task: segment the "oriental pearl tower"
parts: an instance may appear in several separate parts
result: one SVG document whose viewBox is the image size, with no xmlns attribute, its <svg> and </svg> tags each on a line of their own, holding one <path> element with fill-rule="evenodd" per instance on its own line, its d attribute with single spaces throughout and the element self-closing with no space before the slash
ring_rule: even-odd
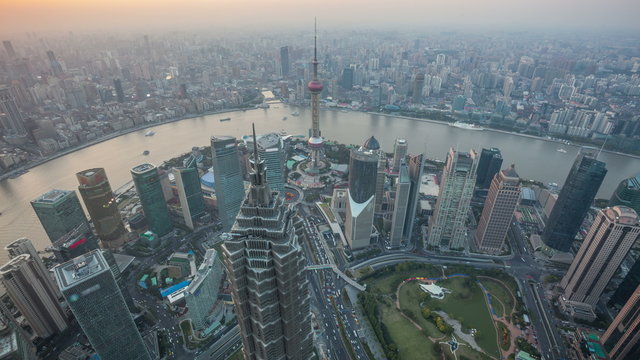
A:
<svg viewBox="0 0 640 360">
<path fill-rule="evenodd" d="M 319 126 L 319 102 L 320 94 L 323 89 L 323 84 L 318 79 L 317 41 L 317 29 L 314 23 L 314 58 L 312 62 L 313 66 L 313 79 L 308 84 L 308 89 L 311 93 L 312 120 L 311 135 L 308 141 L 308 145 L 311 151 L 311 161 L 307 168 L 307 172 L 317 174 L 323 165 L 321 161 L 323 154 L 324 143 Z"/>
</svg>

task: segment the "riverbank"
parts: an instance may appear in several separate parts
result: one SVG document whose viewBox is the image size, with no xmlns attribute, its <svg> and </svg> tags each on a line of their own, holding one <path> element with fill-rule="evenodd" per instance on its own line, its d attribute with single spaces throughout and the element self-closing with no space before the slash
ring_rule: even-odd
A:
<svg viewBox="0 0 640 360">
<path fill-rule="evenodd" d="M 22 166 L 7 173 L 0 175 L 0 182 L 10 178 L 16 174 L 22 172 L 26 173 L 29 170 L 35 167 L 55 159 L 100 143 L 137 131 L 152 127 L 189 119 L 211 115 L 240 111 L 255 110 L 254 108 L 250 109 L 229 109 L 205 112 L 197 115 L 191 114 L 180 117 L 159 122 L 151 122 L 142 124 L 134 127 L 121 130 L 71 148 L 69 148 L 46 157 L 29 163 Z"/>
<path fill-rule="evenodd" d="M 544 137 L 510 131 L 496 129 L 484 127 L 484 131 L 489 131 L 497 133 L 501 133 L 511 135 L 525 137 L 537 140 L 541 140 L 565 145 L 562 141 L 551 139 Z M 366 113 L 372 115 L 379 115 L 392 118 L 400 118 L 408 120 L 446 125 L 450 125 L 452 123 L 446 121 L 426 119 L 406 116 L 374 112 L 367 111 Z M 640 155 L 631 154 L 615 151 L 605 149 L 601 149 L 602 152 L 635 158 L 636 159 L 640 159 Z M 593 145 L 584 143 L 573 142 L 568 146 L 576 146 L 580 147 L 585 146 L 593 147 Z"/>
</svg>

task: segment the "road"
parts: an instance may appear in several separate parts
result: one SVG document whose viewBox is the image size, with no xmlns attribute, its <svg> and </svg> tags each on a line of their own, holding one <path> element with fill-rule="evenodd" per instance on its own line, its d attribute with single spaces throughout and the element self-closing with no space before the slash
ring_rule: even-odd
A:
<svg viewBox="0 0 640 360">
<path fill-rule="evenodd" d="M 239 325 L 236 325 L 208 348 L 196 357 L 194 358 L 197 360 L 224 360 L 240 347 L 241 344 L 240 331 Z"/>
</svg>

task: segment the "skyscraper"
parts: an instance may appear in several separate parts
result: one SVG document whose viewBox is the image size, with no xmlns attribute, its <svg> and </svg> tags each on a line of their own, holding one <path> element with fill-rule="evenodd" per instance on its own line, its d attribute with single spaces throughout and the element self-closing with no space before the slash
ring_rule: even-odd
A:
<svg viewBox="0 0 640 360">
<path fill-rule="evenodd" d="M 566 179 L 555 205 L 550 214 L 541 238 L 546 245 L 561 251 L 569 251 L 579 229 L 607 172 L 605 163 L 596 159 L 597 149 L 589 148 L 582 148 L 573 165 Z"/>
<path fill-rule="evenodd" d="M 280 48 L 280 51 L 281 72 L 282 77 L 287 77 L 289 73 L 289 48 L 288 46 L 284 46 Z"/>
<path fill-rule="evenodd" d="M 77 173 L 76 176 L 79 182 L 79 190 L 96 231 L 104 247 L 109 248 L 116 248 L 124 244 L 126 231 L 122 222 L 121 216 L 117 206 L 116 200 L 105 172 L 103 168 L 94 168 Z"/>
<path fill-rule="evenodd" d="M 237 215 L 245 193 L 236 137 L 224 136 L 219 137 L 213 136 L 211 142 L 213 169 L 215 180 L 214 184 L 217 202 L 218 216 L 221 222 L 224 231 L 228 231 L 233 224 Z"/>
<path fill-rule="evenodd" d="M 477 248 L 483 251 L 496 254 L 501 252 L 508 230 L 511 225 L 514 213 L 520 197 L 520 179 L 513 166 L 501 171 L 495 175 L 490 187 L 488 195 L 485 201 L 483 211 L 479 221 L 477 230 L 475 234 L 475 241 Z"/>
<path fill-rule="evenodd" d="M 501 169 L 503 160 L 500 150 L 496 148 L 487 149 L 483 148 L 478 163 L 477 170 L 476 185 L 485 189 L 489 188 L 494 177 Z"/>
<path fill-rule="evenodd" d="M 319 114 L 320 104 L 319 106 L 320 95 L 323 89 L 323 84 L 319 81 L 318 76 L 317 44 L 317 36 L 314 32 L 314 58 L 312 62 L 313 68 L 313 78 L 308 84 L 308 89 L 311 93 L 312 120 L 311 135 L 308 141 L 308 145 L 311 151 L 311 162 L 308 164 L 307 171 L 313 173 L 318 173 L 321 166 L 320 162 L 323 155 L 324 143 L 319 126 Z"/>
<path fill-rule="evenodd" d="M 119 79 L 114 79 L 114 86 L 116 94 L 116 98 L 118 103 L 123 103 L 125 100 L 124 93 L 121 80 Z"/>
<path fill-rule="evenodd" d="M 611 297 L 609 301 L 609 306 L 617 306 L 622 307 L 632 295 L 638 286 L 640 286 L 640 260 L 639 258 L 632 266 L 622 281 L 618 286 Z"/>
<path fill-rule="evenodd" d="M 133 320 L 108 264 L 100 250 L 96 250 L 54 267 L 54 272 L 58 285 L 77 321 L 94 349 L 102 360 L 147 360 L 151 359 L 140 334 Z"/>
<path fill-rule="evenodd" d="M 343 69 L 342 75 L 340 83 L 340 86 L 345 89 L 350 90 L 353 88 L 354 76 L 354 70 L 352 67 L 348 67 Z"/>
<path fill-rule="evenodd" d="M 379 146 L 371 144 L 374 142 L 377 144 L 376 138 L 370 137 L 361 148 L 351 150 L 349 169 L 349 197 L 346 208 L 345 229 L 345 236 L 352 250 L 365 247 L 369 245 L 373 223 L 373 217 L 375 209 L 375 199 L 379 157 L 378 151 Z"/>
<path fill-rule="evenodd" d="M 26 319 L 36 335 L 43 338 L 62 332 L 67 328 L 68 324 L 63 310 L 58 302 L 57 292 L 52 292 L 49 286 L 51 279 L 45 269 L 29 254 L 22 254 L 13 258 L 6 264 L 0 268 L 0 280 L 12 301 Z"/>
<path fill-rule="evenodd" d="M 41 274 L 41 278 L 50 293 L 54 293 L 56 298 L 60 297 L 60 294 L 54 282 L 47 269 L 30 239 L 26 238 L 21 238 L 12 242 L 5 246 L 5 250 L 11 260 L 21 255 L 26 254 L 30 255 L 32 260 L 38 264 L 38 270 Z"/>
<path fill-rule="evenodd" d="M 66 234 L 55 241 L 50 248 L 54 254 L 58 262 L 65 262 L 88 252 L 99 248 L 97 239 L 90 229 L 80 224 L 79 226 L 66 233 Z"/>
<path fill-rule="evenodd" d="M 196 164 L 196 158 L 191 154 L 186 160 L 183 168 L 173 168 L 172 171 L 175 181 L 183 216 L 186 226 L 193 230 L 194 228 L 194 221 L 206 213 L 206 210 L 198 170 Z"/>
<path fill-rule="evenodd" d="M 276 133 L 270 133 L 263 135 L 257 135 L 257 139 L 258 151 L 261 159 L 264 159 L 266 165 L 267 179 L 272 190 L 277 191 L 283 196 L 285 181 L 286 183 L 285 176 L 286 154 L 282 137 Z M 248 149 L 253 149 L 253 138 L 245 135 L 244 141 Z"/>
<path fill-rule="evenodd" d="M 424 157 L 423 153 L 418 155 L 414 155 L 409 157 L 408 167 L 411 184 L 408 202 L 408 208 L 403 231 L 403 237 L 410 241 L 412 236 L 414 223 L 416 215 L 417 204 L 420 198 L 420 187 L 422 182 L 422 178 L 424 165 Z"/>
<path fill-rule="evenodd" d="M 193 325 L 196 330 L 203 330 L 208 324 L 208 320 L 210 314 L 217 302 L 219 290 L 223 273 L 222 264 L 216 250 L 212 249 L 208 249 L 205 254 L 202 264 L 200 265 L 194 278 L 185 291 L 185 299 Z"/>
<path fill-rule="evenodd" d="M 8 88 L 4 86 L 0 86 L 0 127 L 5 135 L 25 135 L 26 132 L 23 118 L 17 105 L 15 99 Z"/>
<path fill-rule="evenodd" d="M 391 170 L 394 172 L 399 172 L 401 161 L 405 159 L 408 149 L 408 144 L 406 139 L 397 138 L 394 143 L 394 150 L 393 161 Z"/>
<path fill-rule="evenodd" d="M 153 164 L 145 163 L 132 168 L 131 172 L 136 189 L 150 230 L 160 236 L 166 235 L 173 230 L 173 226 L 166 202 L 164 196 L 157 168 Z"/>
<path fill-rule="evenodd" d="M 627 360 L 640 358 L 640 286 L 635 289 L 626 303 L 602 336 L 601 341 L 608 353 L 608 359 L 615 360 Z"/>
<path fill-rule="evenodd" d="M 399 173 L 395 187 L 395 193 L 394 208 L 392 218 L 390 237 L 390 242 L 392 247 L 399 247 L 404 235 L 404 228 L 409 207 L 411 183 L 408 166 L 402 161 L 399 169 Z"/>
<path fill-rule="evenodd" d="M 223 245 L 224 262 L 230 282 L 238 321 L 241 330 L 245 359 L 307 359 L 311 357 L 313 348 L 309 303 L 308 282 L 304 272 L 305 260 L 294 223 L 296 219 L 294 210 L 284 203 L 283 198 L 271 190 L 267 182 L 264 165 L 255 148 L 252 161 L 251 186 L 243 203 L 235 223 Z"/>
<path fill-rule="evenodd" d="M 560 282 L 560 286 L 565 290 L 563 298 L 569 301 L 584 303 L 593 307 L 597 304 L 604 289 L 615 273 L 633 245 L 640 236 L 640 226 L 638 216 L 633 209 L 621 205 L 600 210 L 572 263 L 568 271 Z"/>
<path fill-rule="evenodd" d="M 57 59 L 53 51 L 49 50 L 46 52 L 52 72 L 53 75 L 57 77 L 63 74 L 63 70 L 61 65 L 59 61 Z"/>
<path fill-rule="evenodd" d="M 425 80 L 425 74 L 423 73 L 418 73 L 417 75 L 416 73 L 414 80 L 412 97 L 412 101 L 414 104 L 418 104 L 422 103 L 422 94 L 424 86 Z"/>
<path fill-rule="evenodd" d="M 622 205 L 627 206 L 633 208 L 636 212 L 640 212 L 640 174 L 638 174 L 620 182 L 620 183 L 612 195 L 608 206 Z"/>
<path fill-rule="evenodd" d="M 75 191 L 59 190 L 52 190 L 31 201 L 32 206 L 50 240 L 52 243 L 79 226 L 83 227 L 88 231 L 90 227 Z"/>
<path fill-rule="evenodd" d="M 441 250 L 460 250 L 465 248 L 467 236 L 466 220 L 470 207 L 470 203 L 474 188 L 476 177 L 476 169 L 478 161 L 477 153 L 472 149 L 467 153 L 462 153 L 451 147 L 448 154 L 440 183 L 439 193 L 434 214 L 431 219 L 427 246 L 433 248 Z"/>
</svg>

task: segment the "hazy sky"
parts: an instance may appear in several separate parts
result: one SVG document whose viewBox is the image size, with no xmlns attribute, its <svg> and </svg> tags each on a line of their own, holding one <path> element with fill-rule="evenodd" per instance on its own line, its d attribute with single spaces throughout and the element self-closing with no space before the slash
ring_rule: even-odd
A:
<svg viewBox="0 0 640 360">
<path fill-rule="evenodd" d="M 623 29 L 640 31 L 640 0 L 320 0 L 316 1 L 306 0 L 0 0 L 0 35 L 6 36 L 27 31 L 48 32 L 89 31 L 130 31 L 143 32 L 183 30 L 201 30 L 223 28 L 253 27 L 286 28 L 308 26 L 314 15 L 318 17 L 319 24 L 325 28 L 343 27 L 388 29 L 394 27 L 442 27 L 466 29 L 470 27 L 564 29 L 576 29 L 611 30 Z"/>
</svg>

